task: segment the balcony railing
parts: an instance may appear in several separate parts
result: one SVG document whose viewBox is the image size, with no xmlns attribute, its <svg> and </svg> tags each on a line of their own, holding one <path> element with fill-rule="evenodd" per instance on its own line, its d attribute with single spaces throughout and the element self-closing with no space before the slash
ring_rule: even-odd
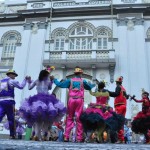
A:
<svg viewBox="0 0 150 150">
<path fill-rule="evenodd" d="M 14 60 L 14 58 L 1 58 L 0 65 L 0 67 L 7 66 L 13 66 Z"/>
<path fill-rule="evenodd" d="M 95 65 L 101 66 L 103 63 L 103 66 L 107 66 L 111 64 L 115 64 L 116 63 L 115 58 L 115 50 L 105 50 L 101 51 L 97 50 L 93 50 L 89 51 L 50 51 L 46 51 L 44 57 L 44 64 L 52 64 L 56 65 L 61 66 L 61 64 L 68 65 L 68 66 L 72 66 L 73 64 L 80 63 L 79 65 L 84 64 L 88 66 L 92 64 L 97 64 Z"/>
<path fill-rule="evenodd" d="M 50 59 L 50 61 L 55 60 L 83 60 L 98 59 L 104 60 L 105 59 L 115 59 L 115 51 L 113 50 L 108 50 L 98 51 L 94 50 L 96 51 L 52 51 L 50 52 L 46 51 L 45 54 L 44 58 L 45 60 Z"/>
</svg>

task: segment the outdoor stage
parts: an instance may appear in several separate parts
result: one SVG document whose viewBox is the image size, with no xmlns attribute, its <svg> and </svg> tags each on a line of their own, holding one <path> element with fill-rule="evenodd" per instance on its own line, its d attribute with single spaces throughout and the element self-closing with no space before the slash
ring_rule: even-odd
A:
<svg viewBox="0 0 150 150">
<path fill-rule="evenodd" d="M 79 143 L 72 143 L 54 142 L 36 142 L 32 141 L 16 140 L 8 140 L 4 139 L 6 140 L 0 140 L 0 150 L 146 150 L 150 149 L 150 145 L 134 144 L 101 144 Z"/>
</svg>

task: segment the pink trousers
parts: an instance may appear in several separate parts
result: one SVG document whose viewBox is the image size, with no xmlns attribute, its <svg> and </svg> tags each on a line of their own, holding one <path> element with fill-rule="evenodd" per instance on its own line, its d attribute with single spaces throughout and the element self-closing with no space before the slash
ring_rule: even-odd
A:
<svg viewBox="0 0 150 150">
<path fill-rule="evenodd" d="M 64 135 L 66 139 L 69 139 L 70 133 L 74 126 L 74 118 L 76 121 L 76 140 L 78 141 L 82 141 L 83 139 L 83 128 L 82 124 L 80 120 L 80 116 L 83 110 L 83 106 L 84 102 L 83 99 L 80 98 L 79 100 L 79 98 L 77 99 L 70 98 L 68 102 L 67 114 L 66 123 L 65 133 Z"/>
</svg>

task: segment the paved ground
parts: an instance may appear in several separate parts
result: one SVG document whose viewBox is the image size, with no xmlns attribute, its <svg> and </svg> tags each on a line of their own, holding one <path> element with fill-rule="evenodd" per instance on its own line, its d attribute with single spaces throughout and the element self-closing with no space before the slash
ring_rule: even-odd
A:
<svg viewBox="0 0 150 150">
<path fill-rule="evenodd" d="M 0 140 L 0 150 L 150 150 L 150 145 L 146 145 L 132 144 L 96 144 L 78 143 L 72 143 L 48 142 L 40 142 L 17 140 Z"/>
</svg>

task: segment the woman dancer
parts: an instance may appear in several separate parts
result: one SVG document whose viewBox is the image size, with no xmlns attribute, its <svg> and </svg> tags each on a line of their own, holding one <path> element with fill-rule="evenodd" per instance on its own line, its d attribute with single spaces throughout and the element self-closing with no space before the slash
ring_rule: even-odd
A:
<svg viewBox="0 0 150 150">
<path fill-rule="evenodd" d="M 139 112 L 134 118 L 132 124 L 132 131 L 134 131 L 136 133 L 140 133 L 144 134 L 146 142 L 145 140 L 145 143 L 150 144 L 150 106 L 149 93 L 147 92 L 143 89 L 142 92 L 142 99 L 140 100 L 135 99 L 135 96 L 132 96 L 131 99 L 132 99 L 136 102 L 138 103 L 142 103 L 142 111 Z"/>
<path fill-rule="evenodd" d="M 34 125 L 35 137 L 32 139 L 37 141 L 43 139 L 41 140 L 47 140 L 48 127 L 50 127 L 53 123 L 54 121 L 58 121 L 65 115 L 66 111 L 66 109 L 63 104 L 59 100 L 58 101 L 54 95 L 50 95 L 48 92 L 52 87 L 52 82 L 49 77 L 50 73 L 54 68 L 55 67 L 49 67 L 48 65 L 47 69 L 41 71 L 37 80 L 33 82 L 30 81 L 29 86 L 29 90 L 33 89 L 36 85 L 37 94 L 33 96 L 30 97 L 23 102 L 20 108 L 21 115 L 26 121 L 28 125 Z M 41 129 L 42 131 L 42 139 L 41 137 Z"/>
<path fill-rule="evenodd" d="M 119 130 L 124 122 L 124 117 L 116 114 L 110 106 L 108 105 L 109 95 L 108 91 L 104 89 L 105 85 L 105 82 L 100 82 L 98 85 L 98 91 L 96 92 L 91 92 L 90 90 L 90 94 L 96 97 L 96 103 L 90 103 L 88 107 L 85 111 L 81 116 L 81 120 L 83 124 L 86 134 L 88 130 L 89 131 L 97 132 L 98 137 L 98 142 L 102 142 L 102 138 L 104 130 L 106 130 L 106 128 L 111 129 L 109 130 L 115 131 Z"/>
</svg>

